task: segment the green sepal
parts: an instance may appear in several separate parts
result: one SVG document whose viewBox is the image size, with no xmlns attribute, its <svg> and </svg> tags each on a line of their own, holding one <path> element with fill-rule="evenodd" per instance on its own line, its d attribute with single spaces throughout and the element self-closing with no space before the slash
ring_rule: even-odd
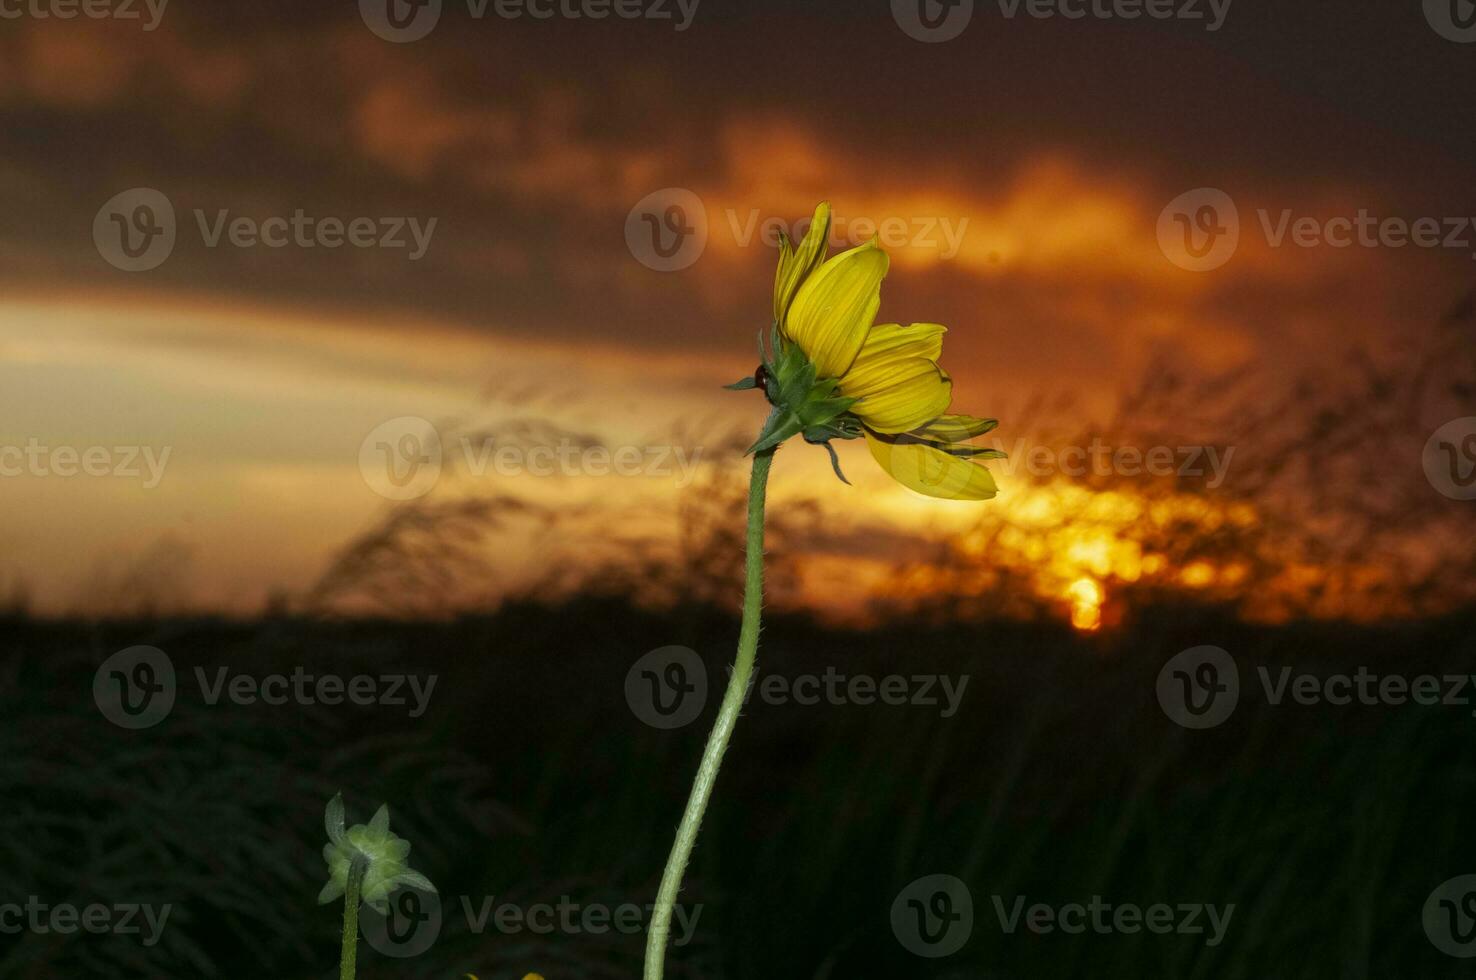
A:
<svg viewBox="0 0 1476 980">
<path fill-rule="evenodd" d="M 334 844 L 342 844 L 345 832 L 345 811 L 341 793 L 336 794 L 329 802 L 325 810 L 325 828 L 330 841 Z"/>
<path fill-rule="evenodd" d="M 408 869 L 397 876 L 395 886 L 409 888 L 427 893 L 438 894 L 437 890 L 433 883 L 421 873 Z"/>
<path fill-rule="evenodd" d="M 837 434 L 850 439 L 859 434 L 859 426 L 839 421 L 855 403 L 856 399 L 837 394 L 838 380 L 829 378 L 817 379 L 815 367 L 797 346 L 780 342 L 771 361 L 764 364 L 768 377 L 764 392 L 775 408 L 759 437 L 749 450 L 749 454 L 765 451 L 800 433 L 814 434 L 820 440 Z"/>
<path fill-rule="evenodd" d="M 914 434 L 930 441 L 956 443 L 980 436 L 994 430 L 999 425 L 996 419 L 954 414 L 940 416 L 917 430 Z"/>
<path fill-rule="evenodd" d="M 791 412 L 774 411 L 769 417 L 756 442 L 746 451 L 747 456 L 773 448 L 805 429 L 803 422 Z"/>
<path fill-rule="evenodd" d="M 829 439 L 812 439 L 808 433 L 805 436 L 806 440 L 814 444 L 822 445 L 828 451 L 831 463 L 836 476 L 844 483 L 849 486 L 850 482 L 845 476 L 841 468 L 836 450 Z"/>
<path fill-rule="evenodd" d="M 345 884 L 336 880 L 330 879 L 320 892 L 317 901 L 319 905 L 327 904 L 336 900 L 345 894 Z"/>
<path fill-rule="evenodd" d="M 748 390 L 757 387 L 757 382 L 754 376 L 750 375 L 734 383 L 723 386 L 726 390 Z"/>
<path fill-rule="evenodd" d="M 962 444 L 941 445 L 935 446 L 952 455 L 961 458 L 985 460 L 1007 458 L 1008 454 L 1001 450 Z"/>
<path fill-rule="evenodd" d="M 967 440 L 991 431 L 997 427 L 997 420 L 963 415 L 943 415 L 908 433 L 878 436 L 881 440 L 897 444 L 920 444 L 959 458 L 983 461 L 1007 458 L 1007 453 L 998 449 L 972 445 Z"/>
<path fill-rule="evenodd" d="M 859 438 L 864 434 L 864 429 L 857 418 L 849 414 L 843 414 L 824 424 L 810 427 L 804 430 L 804 437 L 809 443 L 820 444 L 836 438 L 849 440 Z"/>
</svg>

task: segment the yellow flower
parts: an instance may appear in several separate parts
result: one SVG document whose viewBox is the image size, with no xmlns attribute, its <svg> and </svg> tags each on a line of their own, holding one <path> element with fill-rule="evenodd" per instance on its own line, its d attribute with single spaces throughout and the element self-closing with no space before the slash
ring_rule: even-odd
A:
<svg viewBox="0 0 1476 980">
<path fill-rule="evenodd" d="M 876 240 L 825 258 L 831 216 L 828 202 L 819 204 L 803 241 L 796 247 L 783 237 L 775 280 L 774 317 L 781 339 L 797 346 L 813 366 L 816 379 L 836 382 L 825 394 L 852 401 L 846 411 L 859 422 L 874 459 L 896 480 L 920 493 L 939 498 L 977 500 L 993 498 L 997 490 L 992 474 L 976 460 L 1003 454 L 969 445 L 967 441 L 994 428 L 995 420 L 946 414 L 951 402 L 952 379 L 938 366 L 945 327 L 936 323 L 874 324 L 889 259 Z"/>
</svg>

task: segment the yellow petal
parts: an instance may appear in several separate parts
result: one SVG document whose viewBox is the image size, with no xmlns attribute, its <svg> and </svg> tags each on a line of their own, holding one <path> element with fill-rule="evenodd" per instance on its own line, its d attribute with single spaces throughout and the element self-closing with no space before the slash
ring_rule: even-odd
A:
<svg viewBox="0 0 1476 980">
<path fill-rule="evenodd" d="M 947 330 L 944 325 L 933 323 L 915 323 L 904 326 L 899 324 L 876 324 L 868 336 L 860 356 L 882 356 L 893 353 L 906 352 L 936 360 L 941 356 L 942 339 Z"/>
<path fill-rule="evenodd" d="M 997 487 L 991 473 L 981 465 L 958 458 L 928 446 L 902 438 L 894 442 L 880 439 L 868 432 L 865 438 L 874 458 L 894 479 L 918 493 L 941 499 L 980 500 L 990 499 L 996 495 Z"/>
<path fill-rule="evenodd" d="M 773 302 L 775 322 L 782 322 L 784 311 L 792 297 L 792 290 L 789 285 L 794 276 L 794 261 L 795 249 L 787 234 L 780 231 L 780 254 L 775 275 Z"/>
<path fill-rule="evenodd" d="M 774 319 L 780 324 L 784 323 L 786 313 L 801 285 L 824 259 L 831 225 L 830 204 L 822 201 L 816 208 L 803 241 L 796 250 L 786 235 L 781 238 L 781 256 L 776 272 L 774 295 Z"/>
<path fill-rule="evenodd" d="M 890 375 L 890 381 L 860 399 L 850 410 L 871 429 L 883 433 L 906 433 L 922 426 L 946 411 L 951 401 L 951 379 L 931 359 L 913 358 L 896 364 Z M 853 393 L 843 388 L 842 393 L 855 398 Z"/>
<path fill-rule="evenodd" d="M 919 359 L 936 362 L 941 355 L 942 337 L 947 328 L 937 324 L 914 324 L 904 328 L 898 324 L 881 324 L 873 326 L 849 371 L 841 380 L 840 389 L 849 397 L 865 397 L 893 384 L 901 370 L 917 371 L 911 363 Z"/>
<path fill-rule="evenodd" d="M 799 345 L 815 366 L 819 377 L 841 378 L 851 366 L 865 341 L 880 303 L 879 289 L 888 267 L 888 256 L 873 241 L 830 257 L 803 282 L 789 310 L 784 324 L 786 335 Z"/>
</svg>

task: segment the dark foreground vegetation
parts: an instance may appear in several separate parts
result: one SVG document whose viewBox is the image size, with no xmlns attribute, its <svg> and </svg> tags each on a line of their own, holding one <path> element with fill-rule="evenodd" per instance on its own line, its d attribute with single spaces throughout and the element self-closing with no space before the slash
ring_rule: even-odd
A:
<svg viewBox="0 0 1476 980">
<path fill-rule="evenodd" d="M 1413 676 L 1476 674 L 1476 614 L 1383 628 L 1305 623 L 1263 628 L 1164 607 L 1109 635 L 1081 637 L 1060 626 L 1020 624 L 838 631 L 776 617 L 764 632 L 760 672 L 786 679 L 751 701 L 724 769 L 682 899 L 698 916 L 690 941 L 674 951 L 670 976 L 732 980 L 807 978 L 1430 978 L 1464 976 L 1469 964 L 1438 951 L 1422 925 L 1422 906 L 1441 882 L 1476 870 L 1476 704 L 1270 704 L 1257 670 Z M 440 932 L 420 955 L 395 959 L 365 945 L 361 977 L 597 978 L 638 976 L 643 936 L 581 915 L 650 902 L 732 651 L 736 623 L 704 608 L 649 614 L 615 601 L 582 600 L 556 608 L 528 605 L 447 623 L 191 621 L 3 624 L 0 689 L 0 903 L 172 906 L 154 946 L 142 936 L 32 929 L 0 933 L 0 977 L 329 977 L 335 974 L 339 906 L 319 907 L 323 804 L 342 788 L 354 821 L 388 800 L 396 831 L 414 843 L 413 864 L 440 887 Z M 226 689 L 210 704 L 222 668 L 258 682 L 273 674 L 437 678 L 419 718 L 408 684 L 398 705 L 237 704 Z M 1155 691 L 1165 660 L 1202 643 L 1227 649 L 1240 667 L 1241 700 L 1223 725 L 1194 732 L 1169 721 Z M 646 725 L 626 700 L 626 672 L 644 652 L 679 643 L 700 653 L 714 689 L 700 718 L 672 731 Z M 154 727 L 131 731 L 107 721 L 94 699 L 94 675 L 107 656 L 139 643 L 166 651 L 178 680 L 174 709 Z M 973 901 L 973 923 L 959 952 L 932 960 L 908 951 L 893 930 L 893 902 L 913 880 L 937 873 L 961 879 Z M 1235 907 L 1217 943 L 1206 918 L 1167 934 L 1121 928 L 1038 931 L 1005 923 L 1017 906 L 1091 904 Z M 796 704 L 799 677 L 906 677 L 911 704 L 860 704 L 843 697 Z M 951 713 L 940 681 L 923 692 L 921 675 L 968 680 Z"/>
</svg>

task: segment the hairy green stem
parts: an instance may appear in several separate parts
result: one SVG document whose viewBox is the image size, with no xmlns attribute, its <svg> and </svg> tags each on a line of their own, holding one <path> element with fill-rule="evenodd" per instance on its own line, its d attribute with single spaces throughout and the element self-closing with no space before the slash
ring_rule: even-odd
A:
<svg viewBox="0 0 1476 980">
<path fill-rule="evenodd" d="M 344 918 L 340 967 L 340 980 L 354 980 L 356 973 L 356 961 L 358 930 L 358 917 L 361 883 L 368 863 L 359 857 L 355 857 L 350 866 L 344 898 Z"/>
<path fill-rule="evenodd" d="M 648 935 L 643 976 L 644 980 L 662 980 L 664 960 L 675 902 L 723 757 L 744 702 L 755 661 L 760 626 L 763 577 L 764 507 L 768 474 L 775 449 L 768 449 L 754 455 L 748 500 L 743 611 L 737 657 L 726 692 L 709 737 L 663 876 Z"/>
</svg>

